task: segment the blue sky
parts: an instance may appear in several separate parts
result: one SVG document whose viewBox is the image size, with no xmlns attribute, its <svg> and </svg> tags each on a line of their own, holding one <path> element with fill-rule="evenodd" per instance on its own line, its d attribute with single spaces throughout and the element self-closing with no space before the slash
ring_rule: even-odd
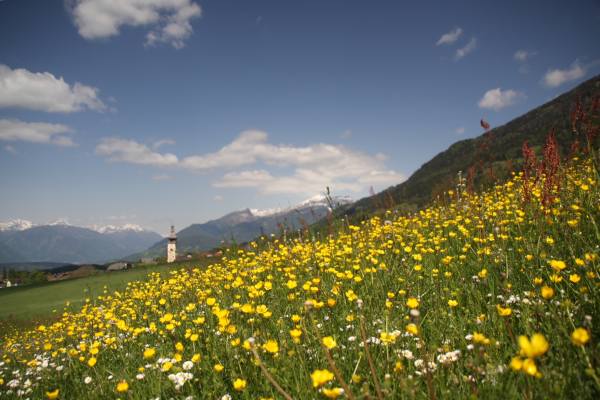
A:
<svg viewBox="0 0 600 400">
<path fill-rule="evenodd" d="M 327 1 L 125 0 L 116 3 L 106 0 L 3 0 L 0 9 L 0 221 L 18 217 L 41 223 L 64 217 L 77 225 L 136 223 L 165 234 L 171 222 L 179 228 L 216 217 L 235 209 L 288 206 L 323 191 L 328 184 L 334 193 L 358 198 L 399 182 L 453 142 L 480 134 L 479 121 L 481 117 L 498 126 L 586 80 L 600 72 L 600 3 L 556 1 L 469 2 Z"/>
</svg>

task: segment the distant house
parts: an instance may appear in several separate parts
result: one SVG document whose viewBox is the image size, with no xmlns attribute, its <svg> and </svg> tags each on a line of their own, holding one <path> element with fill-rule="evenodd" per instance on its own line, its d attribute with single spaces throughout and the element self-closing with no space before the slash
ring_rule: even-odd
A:
<svg viewBox="0 0 600 400">
<path fill-rule="evenodd" d="M 110 264 L 107 269 L 107 271 L 111 272 L 112 271 L 118 271 L 127 269 L 132 267 L 132 264 L 124 262 L 116 262 L 111 264 Z"/>
<path fill-rule="evenodd" d="M 154 258 L 146 257 L 147 258 L 142 258 L 140 259 L 140 263 L 145 264 L 152 265 L 157 264 L 157 262 Z"/>
</svg>

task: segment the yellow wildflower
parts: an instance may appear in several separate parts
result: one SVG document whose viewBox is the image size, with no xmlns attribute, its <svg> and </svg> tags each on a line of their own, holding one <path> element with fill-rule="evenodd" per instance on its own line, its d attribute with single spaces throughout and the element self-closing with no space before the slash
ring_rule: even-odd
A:
<svg viewBox="0 0 600 400">
<path fill-rule="evenodd" d="M 315 388 L 319 387 L 331 381 L 334 377 L 333 373 L 326 369 L 322 369 L 324 370 L 315 370 L 311 375 L 313 386 Z"/>
<path fill-rule="evenodd" d="M 590 336 L 589 331 L 583 328 L 578 328 L 573 331 L 571 335 L 571 339 L 572 343 L 578 346 L 582 346 L 586 344 L 590 339 Z"/>
<path fill-rule="evenodd" d="M 325 347 L 329 349 L 332 349 L 336 347 L 337 346 L 337 342 L 335 340 L 332 336 L 327 336 L 322 339 L 322 342 Z"/>
</svg>

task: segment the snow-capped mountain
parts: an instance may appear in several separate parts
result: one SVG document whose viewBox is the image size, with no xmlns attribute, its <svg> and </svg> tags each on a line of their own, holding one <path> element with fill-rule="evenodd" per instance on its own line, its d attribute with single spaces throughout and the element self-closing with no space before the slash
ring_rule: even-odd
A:
<svg viewBox="0 0 600 400">
<path fill-rule="evenodd" d="M 293 206 L 284 208 L 280 207 L 260 210 L 261 209 L 248 209 L 254 217 L 267 217 L 290 212 L 296 210 L 313 207 L 325 207 L 330 208 L 329 202 L 326 196 L 322 194 L 318 194 L 303 201 Z M 354 201 L 348 196 L 335 196 L 330 199 L 334 206 L 335 207 L 346 204 L 352 203 Z"/>
<path fill-rule="evenodd" d="M 9 221 L 0 223 L 0 263 L 17 262 L 57 262 L 80 263 L 101 263 L 121 258 L 133 253 L 142 251 L 163 238 L 158 234 L 144 229 L 138 225 L 133 224 L 98 226 L 94 228 L 72 226 L 64 218 L 44 224 L 38 225 L 22 219 L 14 219 Z"/>
<path fill-rule="evenodd" d="M 14 219 L 4 222 L 0 222 L 0 231 L 21 231 L 32 228 L 35 225 L 31 221 L 20 219 Z"/>
<path fill-rule="evenodd" d="M 232 212 L 220 218 L 203 223 L 190 225 L 176 234 L 178 239 L 177 246 L 178 252 L 186 252 L 205 251 L 220 246 L 224 241 L 229 243 L 233 240 L 240 243 L 252 240 L 259 236 L 279 232 L 284 227 L 289 230 L 296 230 L 307 224 L 311 224 L 326 216 L 331 208 L 324 195 L 318 195 L 305 200 L 293 206 L 284 208 L 254 209 L 245 209 Z M 144 256 L 161 256 L 165 254 L 166 244 L 166 238 L 142 253 L 133 255 L 130 259 L 134 259 Z M 351 203 L 353 201 L 347 197 L 335 197 L 333 199 L 334 206 Z"/>
<path fill-rule="evenodd" d="M 332 205 L 335 207 L 342 205 L 349 204 L 353 203 L 353 200 L 348 196 L 333 196 L 328 200 L 327 195 L 319 194 L 303 201 L 294 207 L 295 209 L 302 208 L 320 206 L 330 207 Z"/>
<path fill-rule="evenodd" d="M 253 216 L 258 217 L 264 217 L 272 215 L 278 214 L 285 210 L 286 209 L 280 208 L 272 208 L 268 209 L 262 209 L 264 210 L 258 209 L 249 209 L 250 212 Z"/>
<path fill-rule="evenodd" d="M 38 226 L 72 226 L 68 221 L 68 220 L 64 218 L 60 218 L 46 224 L 40 225 Z"/>
<path fill-rule="evenodd" d="M 109 233 L 126 232 L 141 232 L 148 231 L 139 225 L 135 224 L 126 224 L 122 225 L 94 225 L 89 228 L 103 234 Z"/>
</svg>

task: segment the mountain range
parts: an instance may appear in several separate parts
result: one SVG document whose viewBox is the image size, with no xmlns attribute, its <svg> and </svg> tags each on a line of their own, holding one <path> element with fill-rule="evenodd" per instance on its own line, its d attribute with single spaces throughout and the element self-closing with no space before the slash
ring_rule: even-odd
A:
<svg viewBox="0 0 600 400">
<path fill-rule="evenodd" d="M 336 197 L 328 199 L 323 195 L 318 195 L 291 207 L 266 210 L 246 209 L 230 213 L 220 218 L 203 223 L 190 225 L 177 233 L 177 253 L 207 251 L 220 246 L 224 243 L 243 243 L 254 239 L 259 236 L 280 232 L 283 226 L 289 230 L 295 230 L 300 228 L 304 225 L 309 225 L 321 219 L 327 215 L 331 206 L 336 207 L 351 204 L 352 200 L 347 197 Z M 167 239 L 163 239 L 142 253 L 135 254 L 127 258 L 132 260 L 144 257 L 162 257 L 166 252 Z M 334 204 L 329 204 L 330 200 Z"/>
<path fill-rule="evenodd" d="M 82 263 L 103 263 L 122 258 L 130 254 L 144 250 L 162 238 L 159 234 L 143 229 L 136 225 L 115 226 L 88 228 L 69 225 L 63 221 L 42 225 L 37 225 L 25 220 L 14 220 L 0 223 L 0 263 L 37 262 Z"/>
</svg>

